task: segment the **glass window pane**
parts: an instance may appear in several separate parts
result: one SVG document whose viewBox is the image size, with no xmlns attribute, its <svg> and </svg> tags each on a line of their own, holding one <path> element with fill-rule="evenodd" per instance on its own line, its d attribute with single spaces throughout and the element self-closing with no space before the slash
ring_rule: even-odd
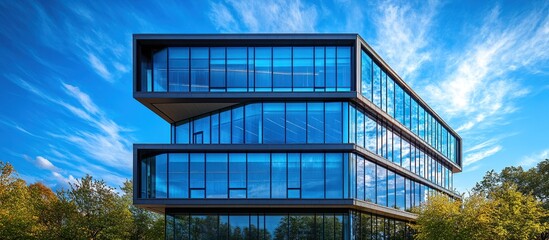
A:
<svg viewBox="0 0 549 240">
<path fill-rule="evenodd" d="M 247 49 L 244 47 L 227 47 L 227 91 L 232 92 L 230 91 L 244 92 L 246 91 L 247 83 Z"/>
<path fill-rule="evenodd" d="M 401 87 L 397 84 L 395 84 L 395 119 L 401 123 L 404 124 L 404 93 Z"/>
<path fill-rule="evenodd" d="M 246 188 L 246 154 L 244 153 L 232 153 L 230 154 L 229 155 L 229 187 L 232 188 Z"/>
<path fill-rule="evenodd" d="M 226 72 L 225 67 L 226 69 L 225 48 L 223 47 L 216 47 L 214 48 L 210 48 L 210 91 L 215 92 L 224 92 L 226 87 Z"/>
<path fill-rule="evenodd" d="M 306 103 L 286 103 L 286 143 L 306 143 Z"/>
<path fill-rule="evenodd" d="M 326 129 L 325 143 L 342 143 L 342 107 L 340 102 L 326 102 L 325 105 L 325 131 Z"/>
<path fill-rule="evenodd" d="M 177 126 L 176 127 L 176 143 L 188 144 L 189 142 L 189 122 L 186 122 Z"/>
<path fill-rule="evenodd" d="M 262 103 L 254 103 L 245 106 L 245 128 L 246 132 L 245 139 L 246 143 L 261 143 L 262 129 L 262 122 L 261 118 L 262 114 Z"/>
<path fill-rule="evenodd" d="M 324 143 L 324 103 L 307 103 L 307 129 L 308 143 Z"/>
<path fill-rule="evenodd" d="M 232 109 L 232 143 L 235 144 L 240 144 L 244 143 L 243 118 L 243 107 L 240 107 Z"/>
<path fill-rule="evenodd" d="M 273 50 L 273 91 L 291 91 L 292 85 L 292 61 L 291 57 L 292 53 L 292 47 L 274 47 Z"/>
<path fill-rule="evenodd" d="M 270 198 L 270 154 L 264 153 L 250 153 L 247 155 L 248 159 L 248 198 Z"/>
<path fill-rule="evenodd" d="M 361 89 L 362 95 L 368 99 L 368 100 L 372 101 L 372 61 L 370 57 L 363 51 L 361 51 L 362 55 L 361 56 L 361 78 L 362 76 L 361 85 Z"/>
<path fill-rule="evenodd" d="M 155 92 L 163 92 L 167 91 L 167 54 L 168 50 L 166 49 L 162 49 L 153 53 L 153 74 L 154 84 L 153 88 Z"/>
<path fill-rule="evenodd" d="M 324 198 L 324 154 L 318 153 L 302 153 L 302 198 L 318 198 L 316 199 Z"/>
<path fill-rule="evenodd" d="M 343 157 L 341 153 L 326 153 L 326 198 L 335 198 L 339 199 L 343 198 L 343 163 L 342 161 Z"/>
<path fill-rule="evenodd" d="M 377 147 L 377 123 L 367 115 L 365 115 L 365 141 L 366 149 L 373 153 L 376 153 Z"/>
<path fill-rule="evenodd" d="M 404 93 L 404 125 L 409 129 L 411 129 L 411 107 L 410 96 L 406 93 Z"/>
<path fill-rule="evenodd" d="M 287 216 L 275 215 L 266 215 L 265 218 L 265 239 L 288 239 L 288 231 L 284 229 L 287 228 L 288 224 L 288 218 Z"/>
<path fill-rule="evenodd" d="M 249 239 L 248 233 L 249 227 L 249 216 L 247 215 L 230 215 L 229 218 L 230 234 L 230 238 L 228 239 L 234 240 Z"/>
<path fill-rule="evenodd" d="M 215 215 L 192 215 L 191 218 L 190 231 L 190 235 L 191 239 L 217 239 L 217 233 L 218 217 Z"/>
<path fill-rule="evenodd" d="M 324 57 L 325 53 L 325 48 L 323 47 L 315 47 L 315 91 L 324 91 L 325 85 L 325 61 Z"/>
<path fill-rule="evenodd" d="M 357 195 L 356 198 L 361 200 L 365 200 L 365 159 L 359 156 L 356 159 L 356 175 L 357 173 L 356 180 L 356 186 L 357 190 L 356 191 Z"/>
<path fill-rule="evenodd" d="M 301 158 L 299 153 L 288 153 L 288 188 L 300 188 L 301 186 L 301 180 L 300 182 L 301 176 Z"/>
<path fill-rule="evenodd" d="M 326 57 L 325 64 L 326 72 L 325 79 L 326 91 L 336 91 L 336 51 L 335 47 L 326 47 L 325 55 Z"/>
<path fill-rule="evenodd" d="M 365 161 L 365 168 L 364 166 L 365 175 L 364 179 L 365 185 L 365 200 L 371 202 L 375 202 L 376 200 L 376 166 L 375 164 L 368 161 Z"/>
<path fill-rule="evenodd" d="M 192 139 L 194 144 L 209 144 L 210 142 L 210 116 L 206 116 L 201 118 L 194 121 L 193 131 L 193 135 Z"/>
<path fill-rule="evenodd" d="M 181 47 L 170 47 L 169 50 L 169 92 L 189 92 L 189 49 Z"/>
<path fill-rule="evenodd" d="M 270 144 L 271 143 L 284 143 L 285 139 L 284 132 L 285 134 L 285 120 L 284 103 L 263 103 L 264 115 L 264 124 L 263 128 L 264 136 L 263 134 L 264 143 Z"/>
<path fill-rule="evenodd" d="M 383 71 L 381 71 L 381 76 L 380 80 L 381 86 L 381 109 L 386 112 L 387 112 L 387 80 L 386 82 L 387 78 L 386 73 Z"/>
<path fill-rule="evenodd" d="M 196 48 L 194 46 L 191 50 L 191 92 L 204 92 L 208 91 L 209 87 L 209 60 L 208 62 L 209 54 L 209 49 L 204 47 Z"/>
<path fill-rule="evenodd" d="M 227 153 L 208 153 L 206 156 L 206 198 L 228 198 L 227 186 L 228 188 L 227 177 L 228 170 L 227 163 Z"/>
<path fill-rule="evenodd" d="M 248 50 L 248 91 L 251 92 L 255 91 L 255 48 L 253 47 L 249 47 Z"/>
<path fill-rule="evenodd" d="M 395 173 L 389 170 L 387 170 L 387 185 L 388 183 L 387 190 L 388 190 L 387 197 L 388 197 L 387 204 L 388 202 L 387 206 L 394 208 L 396 208 L 396 203 L 395 194 L 396 188 L 395 180 L 396 182 Z"/>
<path fill-rule="evenodd" d="M 256 47 L 255 50 L 255 91 L 271 91 L 272 83 L 272 68 L 271 47 Z"/>
<path fill-rule="evenodd" d="M 205 186 L 204 179 L 205 181 L 205 161 L 204 157 L 205 157 L 203 153 L 191 153 L 190 156 L 190 187 L 193 188 L 204 188 Z"/>
<path fill-rule="evenodd" d="M 220 115 L 220 143 L 223 144 L 230 144 L 231 142 L 231 110 L 226 110 L 228 111 L 221 112 Z"/>
<path fill-rule="evenodd" d="M 388 76 L 387 77 L 387 112 L 390 116 L 394 118 L 395 116 L 395 112 L 394 99 L 395 101 L 394 92 L 394 85 L 395 85 L 392 79 Z"/>
<path fill-rule="evenodd" d="M 286 198 L 286 192 L 287 188 L 286 183 L 287 182 L 286 177 L 286 164 L 287 166 L 286 157 L 286 153 L 272 153 L 272 161 L 271 165 L 272 171 L 272 185 L 271 194 L 272 198 Z"/>
<path fill-rule="evenodd" d="M 293 91 L 312 91 L 314 83 L 313 68 L 313 47 L 293 47 Z"/>
<path fill-rule="evenodd" d="M 211 115 L 211 136 L 210 143 L 215 144 L 219 144 L 219 114 L 216 113 L 216 114 Z"/>
<path fill-rule="evenodd" d="M 360 146 L 365 147 L 365 117 L 363 112 L 359 111 L 357 111 L 356 119 L 357 143 Z"/>
<path fill-rule="evenodd" d="M 377 167 L 376 175 L 377 183 L 377 204 L 384 206 L 387 206 L 387 171 L 384 167 L 378 166 Z"/>
<path fill-rule="evenodd" d="M 189 187 L 188 183 L 189 171 L 189 165 L 188 154 L 184 153 L 174 153 L 169 155 L 169 198 L 188 198 L 188 191 Z"/>
<path fill-rule="evenodd" d="M 167 196 L 167 164 L 168 166 L 167 158 L 167 154 L 159 154 L 161 155 L 157 155 L 154 159 L 154 165 L 152 165 L 154 168 L 154 173 L 155 179 L 154 184 L 155 182 L 155 198 L 166 198 Z M 153 172 L 152 169 L 151 172 Z"/>
<path fill-rule="evenodd" d="M 395 183 L 396 185 L 396 193 L 395 191 L 396 197 L 396 208 L 402 210 L 406 209 L 405 208 L 405 186 L 404 177 L 401 177 L 403 176 L 397 174 Z"/>
<path fill-rule="evenodd" d="M 373 103 L 377 106 L 381 108 L 381 71 L 379 67 L 375 62 L 373 65 L 374 72 L 373 70 L 373 95 L 372 100 L 373 98 Z"/>
<path fill-rule="evenodd" d="M 350 91 L 351 83 L 351 47 L 341 46 L 337 48 L 337 91 Z"/>
</svg>

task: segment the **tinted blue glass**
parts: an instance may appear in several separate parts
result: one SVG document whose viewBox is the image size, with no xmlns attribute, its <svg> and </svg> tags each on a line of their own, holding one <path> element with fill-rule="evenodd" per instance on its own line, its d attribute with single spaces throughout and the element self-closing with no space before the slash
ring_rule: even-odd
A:
<svg viewBox="0 0 549 240">
<path fill-rule="evenodd" d="M 348 113 L 349 115 L 349 120 L 348 118 L 349 124 L 349 142 L 352 143 L 358 144 L 358 138 L 357 134 L 358 130 L 357 117 L 357 111 L 355 107 L 351 105 Z"/>
<path fill-rule="evenodd" d="M 230 154 L 229 155 L 229 188 L 246 188 L 246 174 L 247 176 L 246 167 L 246 154 L 242 153 L 232 153 Z"/>
<path fill-rule="evenodd" d="M 316 153 L 302 153 L 302 198 L 324 198 L 324 154 Z"/>
<path fill-rule="evenodd" d="M 270 198 L 270 154 L 262 153 L 250 153 L 247 155 L 248 159 L 248 198 Z"/>
<path fill-rule="evenodd" d="M 387 77 L 387 112 L 390 116 L 394 118 L 395 116 L 395 106 L 394 102 L 395 100 L 394 91 L 394 87 L 395 85 L 393 80 L 388 76 Z"/>
<path fill-rule="evenodd" d="M 337 91 L 350 91 L 351 81 L 351 66 L 350 62 L 351 56 L 351 47 L 343 47 L 339 46 L 341 47 L 337 47 Z"/>
<path fill-rule="evenodd" d="M 418 106 L 417 102 L 413 99 L 411 99 L 411 129 L 415 134 L 419 136 L 418 111 Z"/>
<path fill-rule="evenodd" d="M 223 144 L 227 144 L 231 143 L 231 110 L 226 110 L 228 111 L 221 112 L 220 115 L 220 143 Z"/>
<path fill-rule="evenodd" d="M 366 201 L 375 202 L 376 200 L 376 165 L 368 161 L 365 161 L 365 175 L 364 179 L 365 185 L 365 199 Z"/>
<path fill-rule="evenodd" d="M 198 144 L 209 144 L 210 142 L 210 116 L 206 116 L 201 118 L 194 121 L 193 132 L 193 143 Z"/>
<path fill-rule="evenodd" d="M 226 83 L 226 67 L 225 48 L 219 47 L 211 47 L 210 50 L 210 91 L 215 92 L 225 92 Z"/>
<path fill-rule="evenodd" d="M 325 48 L 323 47 L 315 47 L 315 68 L 314 72 L 315 78 L 315 91 L 324 91 L 325 85 L 325 57 L 324 59 L 325 53 Z"/>
<path fill-rule="evenodd" d="M 306 114 L 306 103 L 286 103 L 286 143 L 306 143 L 306 119 L 307 121 Z"/>
<path fill-rule="evenodd" d="M 410 180 L 405 178 L 405 189 L 406 187 L 405 198 L 406 210 L 410 210 L 410 209 L 412 206 L 412 202 L 413 200 L 412 195 L 413 191 L 411 182 Z"/>
<path fill-rule="evenodd" d="M 395 195 L 396 193 L 396 208 L 399 209 L 404 210 L 405 206 L 405 188 L 404 177 L 401 177 L 403 176 L 397 174 L 396 176 L 395 185 L 396 183 L 395 189 L 396 187 Z"/>
<path fill-rule="evenodd" d="M 312 91 L 314 86 L 314 76 L 313 51 L 313 47 L 293 47 L 293 91 Z"/>
<path fill-rule="evenodd" d="M 410 145 L 407 139 L 401 139 L 401 146 L 402 146 L 401 150 L 402 158 L 401 162 L 402 164 L 400 165 L 408 170 L 411 170 L 411 162 L 410 158 L 411 154 Z"/>
<path fill-rule="evenodd" d="M 387 195 L 388 199 L 387 202 L 388 202 L 387 206 L 394 208 L 396 208 L 396 198 L 395 200 L 396 194 L 396 185 L 395 181 L 396 181 L 395 173 L 389 170 L 387 170 L 387 185 L 388 183 L 387 190 L 388 190 Z"/>
<path fill-rule="evenodd" d="M 368 99 L 368 100 L 372 101 L 372 61 L 370 57 L 363 51 L 361 51 L 362 55 L 361 56 L 361 64 L 362 62 L 361 71 L 361 75 L 362 79 L 361 84 L 361 89 L 362 95 Z"/>
<path fill-rule="evenodd" d="M 227 153 L 208 153 L 206 156 L 206 198 L 228 198 L 227 186 L 228 188 L 227 178 L 228 169 L 227 162 Z"/>
<path fill-rule="evenodd" d="M 205 163 L 204 154 L 200 153 L 191 153 L 190 156 L 190 188 L 204 188 L 205 186 L 204 180 L 205 176 Z"/>
<path fill-rule="evenodd" d="M 363 112 L 359 111 L 357 111 L 356 118 L 356 132 L 357 136 L 356 139 L 356 143 L 360 146 L 365 147 L 365 117 Z"/>
<path fill-rule="evenodd" d="M 307 103 L 307 129 L 308 143 L 324 143 L 324 103 Z"/>
<path fill-rule="evenodd" d="M 375 105 L 381 108 L 381 71 L 379 67 L 375 62 L 373 65 L 373 83 L 372 81 L 373 87 L 373 97 L 372 95 L 373 102 Z"/>
<path fill-rule="evenodd" d="M 397 84 L 395 84 L 395 119 L 401 123 L 404 124 L 404 93 L 401 87 Z"/>
<path fill-rule="evenodd" d="M 155 157 L 155 162 L 154 166 L 155 170 L 155 181 L 154 179 L 155 187 L 155 197 L 158 198 L 166 198 L 167 196 L 167 182 L 168 184 L 167 177 L 167 154 L 162 154 Z"/>
<path fill-rule="evenodd" d="M 409 93 L 404 93 L 404 125 L 409 129 L 411 129 L 411 107 L 410 96 L 407 94 Z"/>
<path fill-rule="evenodd" d="M 244 124 L 243 119 L 244 121 L 243 112 L 243 107 L 240 107 L 232 109 L 232 133 L 231 131 L 232 137 L 232 143 L 235 144 L 240 144 L 244 143 L 244 131 L 243 127 Z"/>
<path fill-rule="evenodd" d="M 358 199 L 365 200 L 365 161 L 362 157 L 358 156 L 356 159 L 356 189 L 357 187 L 356 194 L 357 194 L 356 198 Z"/>
<path fill-rule="evenodd" d="M 210 143 L 215 144 L 219 144 L 219 114 L 213 114 L 211 117 L 211 136 Z"/>
<path fill-rule="evenodd" d="M 383 71 L 381 71 L 381 76 L 380 80 L 381 86 L 381 109 L 386 112 L 387 112 L 387 76 L 385 72 Z"/>
<path fill-rule="evenodd" d="M 246 190 L 244 189 L 230 189 L 229 192 L 229 198 L 246 198 Z"/>
<path fill-rule="evenodd" d="M 241 92 L 246 91 L 247 87 L 247 49 L 244 47 L 227 47 L 227 92 L 236 91 Z"/>
<path fill-rule="evenodd" d="M 249 216 L 247 215 L 231 215 L 229 216 L 230 236 L 229 240 L 230 239 L 238 240 L 243 239 L 248 239 L 249 237 Z"/>
<path fill-rule="evenodd" d="M 273 50 L 273 91 L 291 91 L 292 85 L 292 58 L 291 60 L 292 52 L 292 47 L 274 47 Z"/>
<path fill-rule="evenodd" d="M 340 102 L 326 102 L 325 105 L 325 129 L 326 133 L 325 140 L 326 143 L 342 143 L 342 107 Z"/>
<path fill-rule="evenodd" d="M 284 216 L 276 215 L 266 215 L 265 218 L 265 229 L 266 233 L 265 234 L 266 238 L 264 239 L 286 239 L 287 231 L 282 230 L 289 225 L 287 225 L 288 218 Z M 274 237 L 277 236 L 279 237 Z"/>
<path fill-rule="evenodd" d="M 209 48 L 200 47 L 202 48 L 191 48 L 191 92 L 203 92 L 208 91 L 209 87 L 209 60 L 208 62 L 209 54 Z"/>
<path fill-rule="evenodd" d="M 262 122 L 261 118 L 262 114 L 262 103 L 256 103 L 250 104 L 245 106 L 245 132 L 246 130 L 245 139 L 246 143 L 261 143 L 262 133 Z"/>
<path fill-rule="evenodd" d="M 169 198 L 188 198 L 188 191 L 189 187 L 188 183 L 189 171 L 189 167 L 188 154 L 169 154 L 169 184 L 168 182 L 169 190 Z"/>
<path fill-rule="evenodd" d="M 326 198 L 336 198 L 338 199 L 343 198 L 343 157 L 341 153 L 326 153 Z"/>
<path fill-rule="evenodd" d="M 300 198 L 300 189 L 288 189 L 288 198 Z"/>
<path fill-rule="evenodd" d="M 177 239 L 188 240 L 190 231 L 189 229 L 190 217 L 187 215 L 176 215 L 175 218 L 174 229 L 175 227 L 175 239 Z M 170 215 L 166 215 L 166 217 L 168 216 Z"/>
<path fill-rule="evenodd" d="M 190 133 L 189 126 L 189 122 L 186 122 L 182 124 L 177 126 L 176 129 L 176 143 L 188 144 L 189 142 L 189 131 Z"/>
<path fill-rule="evenodd" d="M 248 50 L 248 91 L 251 92 L 255 91 L 255 48 L 253 47 L 249 47 Z"/>
<path fill-rule="evenodd" d="M 264 113 L 263 130 L 264 134 L 263 137 L 264 143 L 284 143 L 285 139 L 284 132 L 285 134 L 285 120 L 284 103 L 264 103 L 263 106 Z"/>
<path fill-rule="evenodd" d="M 299 153 L 288 153 L 288 188 L 300 188 L 301 186 L 301 158 Z"/>
<path fill-rule="evenodd" d="M 272 181 L 271 198 L 286 198 L 287 183 L 286 176 L 287 164 L 286 157 L 286 153 L 273 153 L 272 156 L 271 170 L 272 172 Z"/>
<path fill-rule="evenodd" d="M 386 142 L 387 136 L 385 127 L 380 124 L 378 124 L 378 151 L 377 153 L 384 158 L 386 158 Z"/>
<path fill-rule="evenodd" d="M 379 166 L 378 165 L 376 169 L 377 189 L 377 201 L 376 203 L 383 206 L 387 206 L 387 170 L 383 167 Z"/>
<path fill-rule="evenodd" d="M 402 166 L 401 159 L 401 137 L 396 134 L 394 134 L 393 145 L 394 149 L 393 158 L 393 162 L 395 162 L 397 164 Z"/>
<path fill-rule="evenodd" d="M 325 83 L 326 91 L 336 91 L 336 48 L 334 47 L 326 47 L 325 54 L 325 70 L 326 68 Z"/>
<path fill-rule="evenodd" d="M 342 128 L 342 132 L 343 136 L 342 137 L 343 143 L 349 143 L 349 130 L 348 132 L 349 126 L 349 103 L 347 102 L 343 102 L 342 105 L 342 118 L 343 116 L 342 124 L 343 124 Z"/>
<path fill-rule="evenodd" d="M 189 49 L 180 47 L 170 47 L 169 50 L 169 92 L 189 92 Z"/>
<path fill-rule="evenodd" d="M 393 155 L 393 132 L 390 130 L 392 129 L 386 129 L 387 135 L 387 142 L 386 146 L 387 150 L 387 155 L 386 157 L 388 161 L 394 162 Z"/>
<path fill-rule="evenodd" d="M 422 106 L 418 106 L 418 129 L 420 138 L 425 139 L 425 111 Z"/>
<path fill-rule="evenodd" d="M 256 47 L 255 50 L 255 91 L 271 91 L 272 83 L 272 64 L 271 47 Z"/>
<path fill-rule="evenodd" d="M 377 125 L 375 121 L 370 118 L 370 116 L 366 115 L 365 116 L 365 141 L 366 149 L 373 153 L 376 153 L 377 145 Z"/>
<path fill-rule="evenodd" d="M 167 91 L 167 49 L 163 49 L 153 53 L 153 74 L 154 84 L 153 88 L 155 92 L 163 92 Z"/>
</svg>

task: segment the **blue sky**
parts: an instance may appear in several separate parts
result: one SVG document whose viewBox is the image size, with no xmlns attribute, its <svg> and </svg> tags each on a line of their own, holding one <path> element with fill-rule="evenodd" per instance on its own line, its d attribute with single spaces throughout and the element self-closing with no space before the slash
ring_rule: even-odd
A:
<svg viewBox="0 0 549 240">
<path fill-rule="evenodd" d="M 490 169 L 500 170 L 505 166 L 520 165 L 528 168 L 545 158 L 549 158 L 549 2 L 543 1 L 410 1 L 304 1 L 259 1 L 0 1 L 0 134 L 0 160 L 11 162 L 26 181 L 41 181 L 52 187 L 66 186 L 66 181 L 72 181 L 87 174 L 103 179 L 113 186 L 120 186 L 122 181 L 131 177 L 132 143 L 169 143 L 169 125 L 132 98 L 131 33 L 177 33 L 342 32 L 359 33 L 406 82 L 462 136 L 464 148 L 464 172 L 455 176 L 454 184 L 460 192 L 468 190 Z"/>
</svg>

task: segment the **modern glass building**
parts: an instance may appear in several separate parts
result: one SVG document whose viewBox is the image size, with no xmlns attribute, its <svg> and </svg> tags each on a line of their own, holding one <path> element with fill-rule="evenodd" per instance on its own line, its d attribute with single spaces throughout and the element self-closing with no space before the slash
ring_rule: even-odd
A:
<svg viewBox="0 0 549 240">
<path fill-rule="evenodd" d="M 134 144 L 134 205 L 165 214 L 167 239 L 410 239 L 411 233 L 407 225 L 418 216 L 409 211 L 419 205 L 431 194 L 444 194 L 453 198 L 460 198 L 453 190 L 453 174 L 461 171 L 461 139 L 373 50 L 358 34 L 252 34 L 218 35 L 134 35 L 134 98 L 172 125 L 170 144 Z"/>
</svg>

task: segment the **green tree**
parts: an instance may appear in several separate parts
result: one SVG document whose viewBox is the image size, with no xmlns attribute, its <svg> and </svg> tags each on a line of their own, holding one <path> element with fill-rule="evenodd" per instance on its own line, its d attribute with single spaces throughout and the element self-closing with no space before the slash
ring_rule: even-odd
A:
<svg viewBox="0 0 549 240">
<path fill-rule="evenodd" d="M 473 193 L 470 197 L 465 197 L 460 201 L 451 199 L 443 195 L 431 196 L 426 203 L 419 208 L 417 223 L 412 226 L 416 232 L 416 238 L 421 240 L 436 239 L 444 240 L 457 239 L 470 240 L 495 239 L 534 239 L 547 229 L 548 225 L 541 220 L 547 215 L 547 211 L 541 206 L 541 202 L 529 195 L 523 195 L 513 184 L 505 184 L 487 194 Z"/>
<path fill-rule="evenodd" d="M 124 205 L 127 206 L 131 214 L 131 220 L 130 226 L 129 235 L 131 239 L 164 239 L 165 234 L 164 221 L 165 221 L 163 216 L 145 209 L 135 207 L 132 203 L 133 199 L 133 186 L 132 181 L 128 180 L 123 183 L 121 190 L 123 191 L 122 200 Z"/>
</svg>

